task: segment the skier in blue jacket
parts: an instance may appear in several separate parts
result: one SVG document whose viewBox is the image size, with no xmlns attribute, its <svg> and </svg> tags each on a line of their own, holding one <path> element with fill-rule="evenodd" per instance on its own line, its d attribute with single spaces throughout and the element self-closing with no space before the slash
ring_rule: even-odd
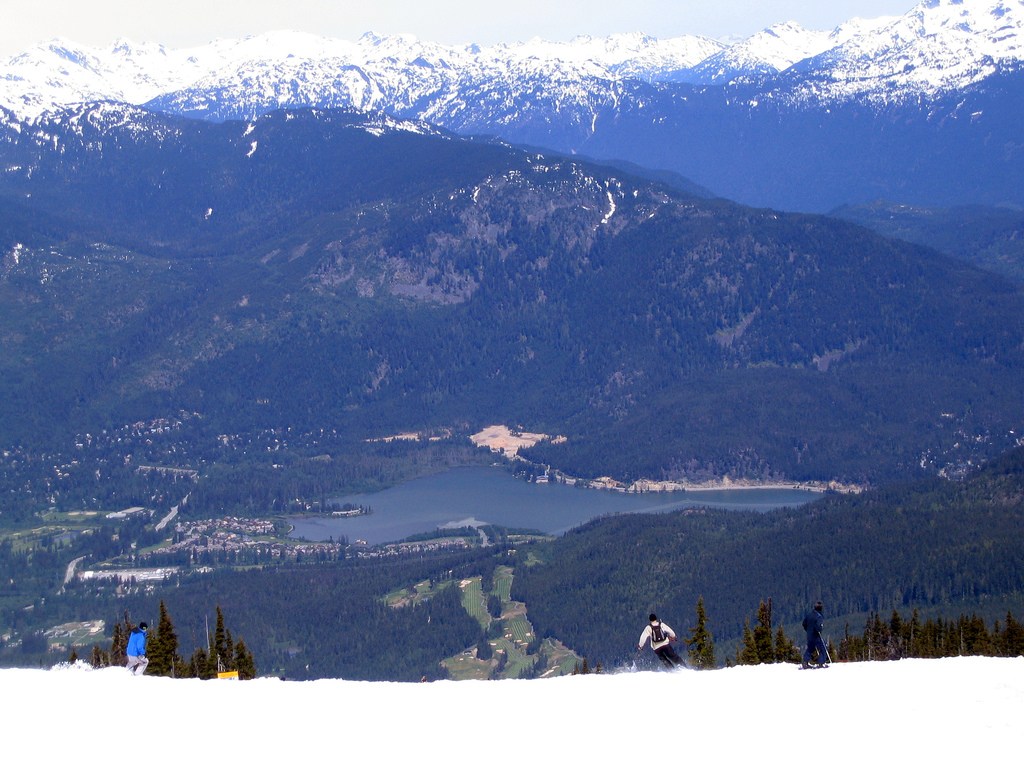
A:
<svg viewBox="0 0 1024 768">
<path fill-rule="evenodd" d="M 801 667 L 805 669 L 811 667 L 811 661 L 816 651 L 818 655 L 817 667 L 825 667 L 830 659 L 827 649 L 821 635 L 823 627 L 823 603 L 819 600 L 812 610 L 805 616 L 802 625 L 806 632 L 807 640 Z"/>
<path fill-rule="evenodd" d="M 127 645 L 126 651 L 127 659 L 127 668 L 135 675 L 140 675 L 144 674 L 149 662 L 146 656 L 146 643 L 148 626 L 146 622 L 140 622 L 139 626 L 131 632 Z"/>
</svg>

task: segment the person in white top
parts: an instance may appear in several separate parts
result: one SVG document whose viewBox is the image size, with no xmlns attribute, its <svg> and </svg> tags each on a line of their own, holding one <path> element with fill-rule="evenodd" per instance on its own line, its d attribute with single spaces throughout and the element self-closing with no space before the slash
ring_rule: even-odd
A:
<svg viewBox="0 0 1024 768">
<path fill-rule="evenodd" d="M 672 646 L 672 642 L 677 639 L 675 632 L 666 624 L 660 621 L 655 614 L 651 612 L 648 625 L 644 629 L 638 641 L 638 651 L 642 649 L 646 642 L 650 641 L 651 648 L 666 667 L 671 668 L 678 666 L 683 666 L 684 663 Z"/>
</svg>

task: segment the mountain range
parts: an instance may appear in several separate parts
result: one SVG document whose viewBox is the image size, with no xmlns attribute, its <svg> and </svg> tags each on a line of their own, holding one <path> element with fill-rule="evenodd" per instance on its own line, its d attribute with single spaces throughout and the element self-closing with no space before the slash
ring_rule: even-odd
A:
<svg viewBox="0 0 1024 768">
<path fill-rule="evenodd" d="M 50 41 L 9 59 L 0 82 L 0 103 L 12 111 L 7 121 L 28 122 L 81 102 L 114 101 L 207 120 L 250 119 L 273 109 L 307 107 L 381 111 L 400 118 L 422 120 L 462 135 L 494 135 L 511 142 L 676 171 L 719 194 L 745 203 L 812 212 L 885 198 L 918 205 L 1021 204 L 1018 177 L 1023 161 L 1018 129 L 1022 114 L 1021 47 L 1024 7 L 1020 0 L 926 0 L 902 16 L 851 21 L 826 34 L 783 22 L 733 45 L 691 35 L 663 40 L 640 34 L 489 46 L 443 46 L 406 37 L 364 36 L 354 43 L 297 33 L 276 33 L 182 50 L 122 41 L 105 50 L 83 48 L 67 41 Z"/>
</svg>

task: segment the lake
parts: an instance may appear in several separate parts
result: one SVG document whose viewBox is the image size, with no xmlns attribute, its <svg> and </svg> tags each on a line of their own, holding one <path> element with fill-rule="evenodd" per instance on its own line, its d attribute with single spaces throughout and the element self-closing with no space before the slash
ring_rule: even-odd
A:
<svg viewBox="0 0 1024 768">
<path fill-rule="evenodd" d="M 557 535 L 597 517 L 623 513 L 650 513 L 667 512 L 686 507 L 705 507 L 762 511 L 805 504 L 820 497 L 819 492 L 790 489 L 740 489 L 632 494 L 600 489 L 579 488 L 556 483 L 540 484 L 526 482 L 497 467 L 462 467 L 421 478 L 378 492 L 337 497 L 334 501 L 372 508 L 372 514 L 348 518 L 304 517 L 295 519 L 291 536 L 317 542 L 345 536 L 351 543 L 359 539 L 375 544 L 397 541 L 415 534 L 432 532 L 439 528 L 485 523 L 509 528 L 532 529 Z"/>
</svg>

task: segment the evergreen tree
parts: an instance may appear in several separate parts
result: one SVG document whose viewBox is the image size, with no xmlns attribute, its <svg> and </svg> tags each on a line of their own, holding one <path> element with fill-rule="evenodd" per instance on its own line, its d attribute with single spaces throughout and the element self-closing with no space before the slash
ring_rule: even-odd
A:
<svg viewBox="0 0 1024 768">
<path fill-rule="evenodd" d="M 123 666 L 127 664 L 127 657 L 126 653 L 128 638 L 128 632 L 125 625 L 123 626 L 120 622 L 116 622 L 113 628 L 111 649 L 109 657 L 109 664 L 116 666 Z"/>
<path fill-rule="evenodd" d="M 102 668 L 110 666 L 110 655 L 108 652 L 104 652 L 98 645 L 94 645 L 92 650 L 91 661 L 92 668 Z"/>
<path fill-rule="evenodd" d="M 493 656 L 493 649 L 490 643 L 486 637 L 482 637 L 477 644 L 476 655 L 479 660 L 489 661 Z"/>
<path fill-rule="evenodd" d="M 221 670 L 219 664 L 219 657 L 215 650 L 212 650 L 206 657 L 206 667 L 199 676 L 203 679 L 216 679 Z"/>
<path fill-rule="evenodd" d="M 255 679 L 257 673 L 255 663 L 251 653 L 242 639 L 240 639 L 233 650 L 235 654 L 233 668 L 238 671 L 239 679 L 244 680 L 248 680 Z"/>
<path fill-rule="evenodd" d="M 899 659 L 906 655 L 906 644 L 904 641 L 904 621 L 898 612 L 894 609 L 890 618 L 887 659 Z"/>
<path fill-rule="evenodd" d="M 761 662 L 758 653 L 757 646 L 754 639 L 754 635 L 750 628 L 749 619 L 745 619 L 742 640 L 742 647 L 736 663 L 742 665 L 755 665 Z"/>
<path fill-rule="evenodd" d="M 872 612 L 867 621 L 865 629 L 865 643 L 867 655 L 867 660 L 889 660 L 889 629 L 881 619 L 877 612 Z"/>
<path fill-rule="evenodd" d="M 921 624 L 918 610 L 915 608 L 912 612 L 911 618 L 909 623 L 904 624 L 905 644 L 909 656 L 914 657 L 921 657 Z"/>
<path fill-rule="evenodd" d="M 716 663 L 713 638 L 707 627 L 707 619 L 702 595 L 698 600 L 696 607 L 696 625 L 692 627 L 690 636 L 686 641 L 688 648 L 688 656 L 692 666 L 696 669 L 710 669 L 715 667 Z"/>
<path fill-rule="evenodd" d="M 993 656 L 994 645 L 993 640 L 988 632 L 983 619 L 975 614 L 968 617 L 961 617 L 959 630 L 961 639 L 961 653 L 968 655 Z"/>
<path fill-rule="evenodd" d="M 222 610 L 219 605 L 216 608 L 216 620 L 215 631 L 212 646 L 213 652 L 211 656 L 211 665 L 214 671 L 213 677 L 216 677 L 216 673 L 224 670 L 226 664 L 230 663 L 232 658 L 229 652 L 228 643 L 228 637 L 226 632 Z"/>
<path fill-rule="evenodd" d="M 844 628 L 844 636 L 840 643 L 838 654 L 838 658 L 847 661 L 858 661 L 863 659 L 863 643 L 862 639 L 851 635 L 848 622 Z"/>
<path fill-rule="evenodd" d="M 920 658 L 937 658 L 942 655 L 943 637 L 944 626 L 942 620 L 927 619 L 921 627 Z"/>
<path fill-rule="evenodd" d="M 780 625 L 776 633 L 774 648 L 775 656 L 775 661 L 781 663 L 800 663 L 802 655 L 796 644 L 785 633 L 784 628 Z"/>
<path fill-rule="evenodd" d="M 760 663 L 770 663 L 775 661 L 775 651 L 773 647 L 772 628 L 772 602 L 770 597 L 767 602 L 762 600 L 759 605 L 758 612 L 758 620 L 753 632 L 753 641 L 756 647 L 757 657 Z"/>
<path fill-rule="evenodd" d="M 1003 655 L 1013 657 L 1024 655 L 1024 626 L 1014 618 L 1010 612 L 1007 612 L 1006 621 L 1006 625 L 1003 634 Z"/>
<path fill-rule="evenodd" d="M 502 600 L 498 595 L 490 594 L 487 599 L 487 609 L 490 616 L 495 619 L 499 619 L 502 614 Z"/>
<path fill-rule="evenodd" d="M 194 650 L 188 666 L 188 677 L 202 679 L 209 679 L 209 657 L 205 648 L 200 647 Z"/>
<path fill-rule="evenodd" d="M 178 641 L 173 624 L 163 600 L 161 600 L 159 608 L 159 619 L 155 634 L 147 644 L 147 653 L 150 663 L 146 673 L 159 676 L 177 676 L 177 668 L 181 666 L 177 657 L 177 651 Z"/>
<path fill-rule="evenodd" d="M 943 621 L 942 642 L 940 653 L 940 657 L 952 657 L 961 655 L 961 643 L 959 633 L 954 622 L 950 621 L 947 623 Z"/>
</svg>

